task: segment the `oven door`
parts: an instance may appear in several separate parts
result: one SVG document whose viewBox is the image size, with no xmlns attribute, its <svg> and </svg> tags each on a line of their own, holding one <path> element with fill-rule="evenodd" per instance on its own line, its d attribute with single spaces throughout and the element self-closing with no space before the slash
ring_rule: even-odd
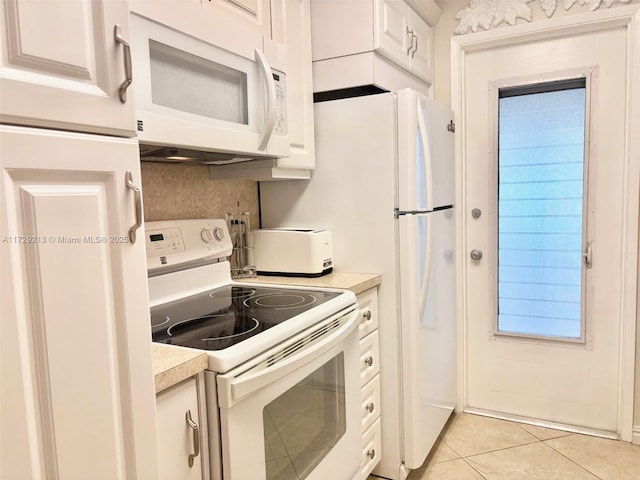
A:
<svg viewBox="0 0 640 480">
<path fill-rule="evenodd" d="M 350 479 L 359 468 L 361 453 L 359 358 L 357 323 L 358 313 L 356 308 L 348 313 L 329 318 L 268 352 L 226 374 L 217 376 L 220 411 L 223 475 L 224 480 L 259 480 L 263 479 L 302 480 Z"/>
</svg>

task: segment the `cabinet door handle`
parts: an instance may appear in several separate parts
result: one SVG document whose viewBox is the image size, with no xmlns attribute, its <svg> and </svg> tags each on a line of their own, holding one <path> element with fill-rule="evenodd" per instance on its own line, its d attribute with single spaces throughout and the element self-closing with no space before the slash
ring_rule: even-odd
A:
<svg viewBox="0 0 640 480">
<path fill-rule="evenodd" d="M 414 39 L 415 41 L 415 46 L 413 50 L 412 49 L 411 57 L 413 58 L 418 49 L 418 38 L 416 34 L 412 31 L 412 44 Z"/>
<path fill-rule="evenodd" d="M 409 45 L 407 49 L 407 56 L 409 56 L 413 48 L 413 43 L 414 35 L 411 29 L 407 26 L 406 29 L 406 31 L 408 38 Z"/>
<path fill-rule="evenodd" d="M 374 361 L 372 356 L 368 356 L 364 361 L 365 365 L 369 366 L 370 367 L 372 366 Z"/>
<path fill-rule="evenodd" d="M 197 424 L 193 421 L 190 410 L 187 410 L 186 415 L 186 422 L 188 426 L 192 429 L 193 443 L 194 450 L 193 454 L 189 454 L 188 461 L 189 467 L 192 468 L 194 464 L 194 459 L 199 455 L 200 451 L 199 429 Z"/>
<path fill-rule="evenodd" d="M 141 190 L 133 181 L 132 171 L 127 171 L 125 177 L 125 181 L 127 188 L 133 190 L 135 197 L 134 202 L 136 223 L 130 227 L 128 231 L 129 239 L 132 244 L 136 242 L 136 233 L 137 229 L 141 227 L 142 223 L 142 201 Z"/>
<path fill-rule="evenodd" d="M 373 402 L 371 402 L 366 406 L 366 410 L 370 413 L 373 413 L 375 409 L 375 406 Z"/>
<path fill-rule="evenodd" d="M 114 33 L 115 41 L 124 46 L 124 61 L 125 79 L 119 88 L 119 95 L 121 103 L 126 103 L 127 99 L 127 90 L 132 82 L 132 68 L 130 44 L 123 38 L 120 25 L 116 24 L 114 28 Z"/>
</svg>

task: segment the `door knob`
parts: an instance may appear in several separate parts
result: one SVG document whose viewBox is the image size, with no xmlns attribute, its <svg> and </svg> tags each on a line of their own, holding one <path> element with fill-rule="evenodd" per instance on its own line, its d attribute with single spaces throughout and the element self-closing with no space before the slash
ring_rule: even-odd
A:
<svg viewBox="0 0 640 480">
<path fill-rule="evenodd" d="M 474 249 L 470 251 L 470 256 L 472 260 L 477 261 L 481 260 L 483 256 L 483 252 L 480 250 Z"/>
</svg>

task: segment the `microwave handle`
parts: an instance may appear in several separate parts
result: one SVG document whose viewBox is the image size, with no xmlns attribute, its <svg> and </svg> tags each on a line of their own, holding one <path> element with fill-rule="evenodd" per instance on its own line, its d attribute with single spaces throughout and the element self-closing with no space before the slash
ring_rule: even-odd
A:
<svg viewBox="0 0 640 480">
<path fill-rule="evenodd" d="M 245 397 L 278 379 L 294 371 L 338 344 L 356 328 L 360 315 L 360 311 L 356 309 L 348 314 L 348 319 L 338 328 L 314 344 L 299 350 L 293 355 L 277 362 L 266 368 L 258 369 L 254 372 L 241 373 L 236 376 L 233 371 L 217 377 L 218 387 L 218 399 L 221 407 L 229 408 Z"/>
<path fill-rule="evenodd" d="M 259 150 L 265 150 L 270 139 L 275 125 L 275 114 L 276 92 L 275 83 L 271 69 L 267 59 L 263 52 L 258 49 L 255 49 L 255 57 L 263 72 L 267 88 L 267 97 L 266 101 L 267 105 L 267 109 L 265 121 L 265 128 L 261 142 L 259 146 Z"/>
</svg>

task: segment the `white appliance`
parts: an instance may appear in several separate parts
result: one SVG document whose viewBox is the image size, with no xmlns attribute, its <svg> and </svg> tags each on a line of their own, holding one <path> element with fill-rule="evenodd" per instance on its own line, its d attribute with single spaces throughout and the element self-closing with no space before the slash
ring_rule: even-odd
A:
<svg viewBox="0 0 640 480">
<path fill-rule="evenodd" d="M 133 83 L 138 121 L 138 133 L 142 158 L 157 161 L 180 162 L 192 161 L 215 165 L 257 158 L 275 158 L 289 155 L 289 141 L 287 125 L 287 101 L 286 72 L 272 69 L 264 53 L 255 48 L 254 58 L 248 58 L 213 45 L 139 15 L 131 13 L 131 59 L 136 79 Z"/>
<path fill-rule="evenodd" d="M 153 341 L 199 349 L 208 352 L 208 368 L 205 374 L 208 410 L 210 474 L 212 480 L 300 479 L 319 480 L 350 480 L 359 473 L 361 454 L 360 366 L 358 331 L 359 310 L 353 292 L 331 289 L 315 289 L 231 282 L 229 260 L 232 247 L 225 220 L 202 219 L 145 223 Z"/>
<path fill-rule="evenodd" d="M 290 181 L 261 185 L 262 224 L 266 227 L 312 224 L 333 231 L 334 258 L 339 271 L 378 273 L 383 277 L 379 292 L 380 315 L 382 458 L 373 473 L 391 479 L 405 479 L 410 470 L 422 464 L 454 408 L 456 401 L 456 349 L 454 239 L 454 199 L 453 116 L 450 110 L 411 90 L 315 103 L 316 147 L 317 167 L 310 181 Z"/>
<path fill-rule="evenodd" d="M 267 275 L 277 275 L 315 277 L 330 273 L 333 269 L 332 235 L 330 231 L 313 228 L 280 228 L 276 229 L 260 229 L 252 231 L 253 247 L 255 266 L 258 274 Z"/>
</svg>

